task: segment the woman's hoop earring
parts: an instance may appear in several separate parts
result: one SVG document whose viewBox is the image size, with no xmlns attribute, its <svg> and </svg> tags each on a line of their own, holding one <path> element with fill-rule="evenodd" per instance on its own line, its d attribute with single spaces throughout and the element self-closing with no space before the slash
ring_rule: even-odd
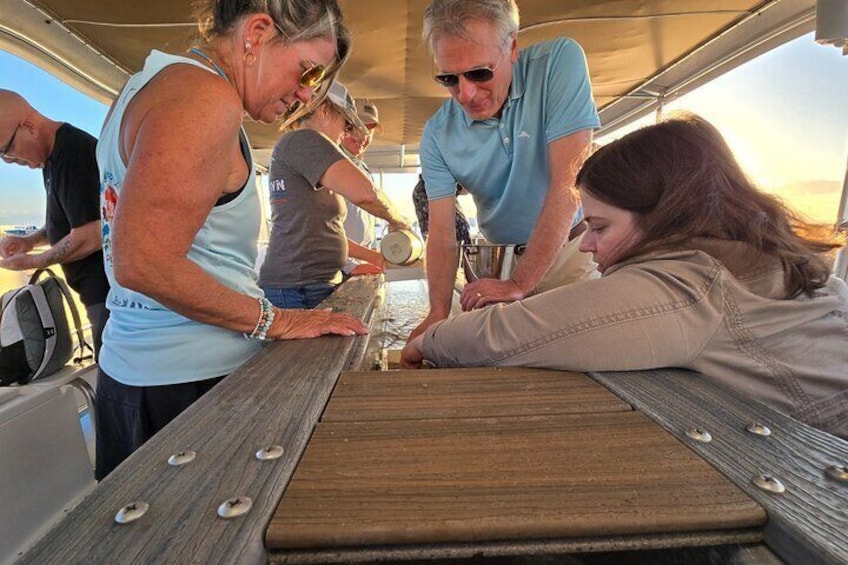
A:
<svg viewBox="0 0 848 565">
<path fill-rule="evenodd" d="M 246 51 L 243 56 L 243 60 L 246 66 L 252 66 L 256 61 L 256 55 L 251 51 Z"/>
</svg>

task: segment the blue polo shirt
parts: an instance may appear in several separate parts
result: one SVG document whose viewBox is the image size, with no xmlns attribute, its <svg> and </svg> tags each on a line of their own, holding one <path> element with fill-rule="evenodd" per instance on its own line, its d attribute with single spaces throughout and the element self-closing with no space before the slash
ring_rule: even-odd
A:
<svg viewBox="0 0 848 565">
<path fill-rule="evenodd" d="M 477 208 L 480 230 L 489 241 L 505 244 L 527 243 L 540 213 L 550 184 L 548 143 L 581 130 L 601 127 L 593 100 L 585 56 L 577 42 L 567 38 L 560 38 L 523 49 L 514 65 L 510 91 L 500 117 L 481 121 L 471 120 L 459 104 L 451 98 L 426 122 L 420 146 L 421 163 L 428 199 L 434 200 L 455 195 L 455 186 L 458 181 L 472 194 Z M 582 208 L 575 219 L 575 223 L 582 219 Z"/>
</svg>

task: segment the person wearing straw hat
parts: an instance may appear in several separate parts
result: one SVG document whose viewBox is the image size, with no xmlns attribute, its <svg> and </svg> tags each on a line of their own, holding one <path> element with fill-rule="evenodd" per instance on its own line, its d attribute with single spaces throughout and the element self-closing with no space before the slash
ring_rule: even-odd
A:
<svg viewBox="0 0 848 565">
<path fill-rule="evenodd" d="M 313 308 L 333 292 L 343 279 L 342 270 L 350 251 L 352 256 L 373 263 L 372 272 L 382 272 L 379 252 L 348 244 L 343 225 L 346 213 L 345 198 L 370 213 L 387 221 L 391 229 L 409 229 L 407 223 L 365 173 L 343 154 L 339 144 L 345 134 L 367 129 L 357 115 L 355 102 L 344 85 L 337 81 L 330 86 L 325 100 L 313 111 L 297 120 L 294 131 L 286 133 L 277 143 L 272 153 L 269 176 L 270 200 L 272 211 L 272 228 L 268 249 L 259 274 L 259 283 L 267 298 L 276 306 L 283 308 Z"/>
</svg>

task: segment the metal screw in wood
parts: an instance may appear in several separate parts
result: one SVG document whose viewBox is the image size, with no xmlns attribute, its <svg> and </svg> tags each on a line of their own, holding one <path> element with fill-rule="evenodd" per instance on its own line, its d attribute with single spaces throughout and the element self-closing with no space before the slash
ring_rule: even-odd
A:
<svg viewBox="0 0 848 565">
<path fill-rule="evenodd" d="M 785 487 L 780 480 L 770 475 L 762 473 L 758 473 L 753 477 L 752 481 L 754 485 L 763 490 L 775 494 L 781 494 L 785 492 Z"/>
<path fill-rule="evenodd" d="M 281 457 L 284 453 L 284 447 L 277 445 L 271 445 L 263 448 L 256 452 L 255 455 L 256 459 L 263 461 L 275 460 Z"/>
<path fill-rule="evenodd" d="M 769 437 L 772 433 L 770 429 L 766 426 L 760 423 L 754 422 L 747 425 L 746 429 L 749 433 L 763 437 Z"/>
<path fill-rule="evenodd" d="M 141 518 L 145 514 L 149 507 L 149 505 L 142 501 L 135 501 L 125 506 L 119 510 L 115 517 L 115 522 L 122 524 L 129 524 Z"/>
<path fill-rule="evenodd" d="M 177 467 L 185 465 L 194 461 L 197 455 L 195 451 L 190 450 L 180 451 L 170 456 L 167 463 L 171 466 Z"/>
<path fill-rule="evenodd" d="M 217 513 L 219 517 L 226 519 L 233 519 L 247 514 L 252 509 L 252 498 L 242 496 L 238 496 L 227 500 L 218 507 Z"/>
<path fill-rule="evenodd" d="M 704 443 L 709 443 L 712 441 L 712 437 L 710 433 L 706 431 L 702 430 L 698 428 L 691 428 L 686 431 L 686 435 L 692 439 Z"/>
<path fill-rule="evenodd" d="M 838 481 L 848 482 L 848 465 L 831 465 L 826 469 L 826 473 L 829 477 Z"/>
</svg>

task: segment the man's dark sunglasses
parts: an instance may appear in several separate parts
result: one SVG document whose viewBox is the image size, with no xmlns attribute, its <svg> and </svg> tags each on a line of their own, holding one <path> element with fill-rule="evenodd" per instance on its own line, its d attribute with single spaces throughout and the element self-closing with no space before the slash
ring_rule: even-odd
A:
<svg viewBox="0 0 848 565">
<path fill-rule="evenodd" d="M 470 81 L 478 83 L 488 82 L 494 77 L 494 67 L 481 67 L 466 71 L 460 74 Z M 444 74 L 438 74 L 434 76 L 434 80 L 444 87 L 451 88 L 456 86 L 459 82 L 459 74 L 453 74 L 448 73 Z"/>
</svg>

